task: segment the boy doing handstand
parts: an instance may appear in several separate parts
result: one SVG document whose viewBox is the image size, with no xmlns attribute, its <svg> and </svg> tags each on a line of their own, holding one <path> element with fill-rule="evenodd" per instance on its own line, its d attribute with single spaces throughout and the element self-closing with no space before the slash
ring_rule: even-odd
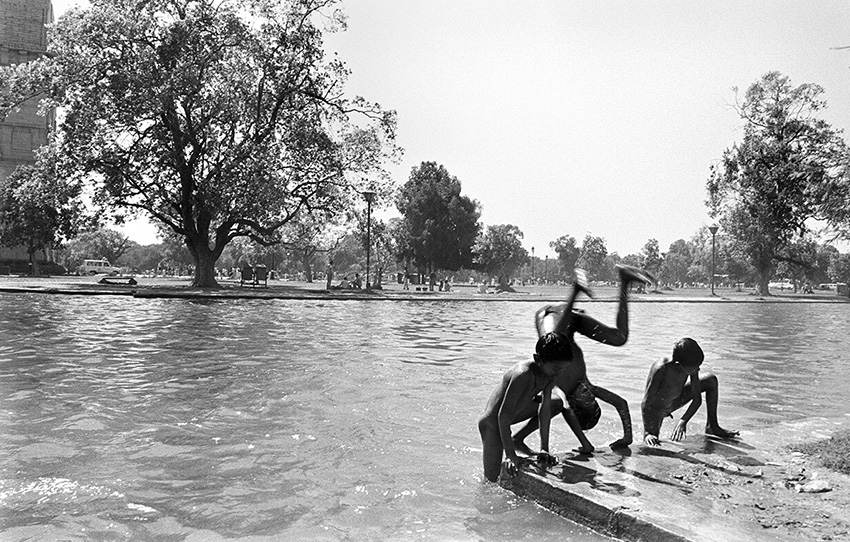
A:
<svg viewBox="0 0 850 542">
<path fill-rule="evenodd" d="M 595 426 L 601 415 L 601 410 L 596 399 L 609 403 L 618 411 L 623 427 L 623 437 L 611 443 L 610 447 L 615 448 L 629 446 L 633 440 L 630 414 L 626 400 L 607 389 L 591 384 L 588 379 L 582 349 L 575 343 L 574 336 L 577 332 L 599 342 L 619 347 L 628 340 L 628 290 L 632 282 L 646 283 L 652 281 L 651 276 L 631 266 L 617 265 L 620 280 L 619 303 L 615 328 L 608 327 L 579 310 L 573 310 L 573 305 L 579 292 L 583 292 L 592 297 L 583 271 L 576 268 L 576 279 L 570 299 L 566 303 L 544 306 L 535 314 L 535 323 L 539 335 L 552 332 L 562 335 L 568 341 L 574 361 L 555 377 L 555 384 L 564 394 L 567 408 L 552 412 L 553 417 L 560 412 L 580 442 L 579 452 L 590 453 L 595 449 L 585 436 L 583 432 Z M 537 428 L 536 420 L 532 419 L 513 436 L 514 447 L 526 453 L 531 453 L 523 440 Z M 552 406 L 562 405 L 564 401 L 552 401 Z"/>
<path fill-rule="evenodd" d="M 689 402 L 689 406 L 671 433 L 671 440 L 678 441 L 685 437 L 687 424 L 700 407 L 702 400 L 702 392 L 706 397 L 707 421 L 704 433 L 724 438 L 731 438 L 738 435 L 738 431 L 731 431 L 721 428 L 717 418 L 718 396 L 718 381 L 715 375 L 707 371 L 700 374 L 700 366 L 704 359 L 704 353 L 696 341 L 690 338 L 683 338 L 674 345 L 672 360 L 666 358 L 653 364 L 649 372 L 642 407 L 645 444 L 658 447 L 660 430 L 663 419 Z"/>
<path fill-rule="evenodd" d="M 539 418 L 541 450 L 536 459 L 545 464 L 555 464 L 555 458 L 549 454 L 548 443 L 550 418 L 553 408 L 560 409 L 561 405 L 552 405 L 551 393 L 555 376 L 568 365 L 571 357 L 570 345 L 560 334 L 548 333 L 538 339 L 532 361 L 519 362 L 508 370 L 488 400 L 485 411 L 478 424 L 483 446 L 484 476 L 490 481 L 497 481 L 502 466 L 511 477 L 517 473 L 519 461 L 511 438 L 510 425 L 535 417 Z M 535 400 L 539 393 L 542 398 L 539 405 Z M 503 453 L 506 458 L 503 465 Z"/>
</svg>

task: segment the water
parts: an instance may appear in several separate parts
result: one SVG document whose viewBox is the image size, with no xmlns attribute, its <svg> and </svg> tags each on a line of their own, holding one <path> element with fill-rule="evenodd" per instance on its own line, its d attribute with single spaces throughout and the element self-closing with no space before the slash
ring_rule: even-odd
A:
<svg viewBox="0 0 850 542">
<path fill-rule="evenodd" d="M 482 480 L 480 446 L 476 421 L 494 384 L 509 365 L 530 355 L 535 336 L 531 322 L 536 305 L 519 302 L 390 302 L 263 300 L 204 301 L 3 294 L 0 305 L 0 539 L 214 540 L 218 539 L 353 540 L 529 540 L 554 537 L 585 542 L 604 539 Z M 829 433 L 847 420 L 848 363 L 847 306 L 827 304 L 633 304 L 630 343 L 618 349 L 581 339 L 592 380 L 628 398 L 640 436 L 640 400 L 649 364 L 668 353 L 679 336 L 694 336 L 706 351 L 706 363 L 721 379 L 720 423 L 743 431 L 746 440 L 766 448 Z M 618 436 L 618 417 L 604 406 L 602 422 L 587 436 L 600 447 Z M 552 449 L 566 451 L 576 444 L 560 421 L 553 423 Z M 594 302 L 583 306 L 603 322 L 613 322 L 615 305 Z M 690 425 L 693 432 L 705 421 L 701 411 Z"/>
</svg>

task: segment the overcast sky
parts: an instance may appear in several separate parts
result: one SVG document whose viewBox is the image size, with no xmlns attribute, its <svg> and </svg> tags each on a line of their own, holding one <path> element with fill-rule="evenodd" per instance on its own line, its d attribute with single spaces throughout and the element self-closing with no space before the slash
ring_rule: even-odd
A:
<svg viewBox="0 0 850 542">
<path fill-rule="evenodd" d="M 581 241 L 587 233 L 604 237 L 609 251 L 623 255 L 638 251 L 649 238 L 657 238 L 663 252 L 675 239 L 688 238 L 710 221 L 704 203 L 708 169 L 741 134 L 741 124 L 734 110 L 734 86 L 744 90 L 766 72 L 777 69 L 797 84 L 809 82 L 824 86 L 829 107 L 823 116 L 837 128 L 850 128 L 850 52 L 831 48 L 850 44 L 850 3 L 844 1 L 792 2 L 769 1 L 653 2 L 442 0 L 353 0 L 342 3 L 348 18 L 348 31 L 328 37 L 329 48 L 338 51 L 352 71 L 348 90 L 399 112 L 399 144 L 406 150 L 401 163 L 389 167 L 399 185 L 408 179 L 411 168 L 425 161 L 437 161 L 461 181 L 464 193 L 480 202 L 484 225 L 515 224 L 525 233 L 524 244 L 538 256 L 553 255 L 548 243 L 567 233 Z M 137 242 L 154 242 L 152 229 L 141 225 L 126 230 Z M 54 11 L 59 17 L 75 0 L 54 0 Z"/>
</svg>

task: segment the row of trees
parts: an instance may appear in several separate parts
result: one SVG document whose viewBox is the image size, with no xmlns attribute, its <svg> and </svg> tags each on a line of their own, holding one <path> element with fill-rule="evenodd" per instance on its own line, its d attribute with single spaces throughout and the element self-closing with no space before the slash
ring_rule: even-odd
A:
<svg viewBox="0 0 850 542">
<path fill-rule="evenodd" d="M 397 190 L 383 166 L 397 157 L 395 113 L 360 97 L 348 97 L 343 90 L 348 71 L 343 62 L 325 52 L 322 35 L 345 27 L 335 0 L 151 0 L 93 0 L 88 8 L 69 11 L 50 30 L 48 55 L 26 64 L 0 68 L 5 83 L 0 94 L 0 110 L 10 110 L 26 100 L 40 97 L 44 108 L 61 108 L 61 121 L 34 165 L 24 166 L 0 183 L 0 243 L 26 245 L 31 252 L 67 241 L 108 217 L 117 220 L 142 212 L 160 226 L 165 238 L 191 255 L 195 286 L 216 287 L 214 268 L 234 255 L 278 254 L 301 263 L 309 280 L 315 267 L 335 253 L 338 267 L 346 245 L 365 246 L 363 190 L 376 191 L 375 206 L 396 205 L 400 219 L 374 223 L 373 245 L 377 270 L 392 265 L 425 273 L 475 268 L 504 282 L 530 261 L 517 225 L 482 226 L 478 202 L 461 194 L 461 182 L 436 162 L 423 162 Z M 772 71 L 749 88 L 738 108 L 745 134 L 711 169 L 707 183 L 709 210 L 721 227 L 722 271 L 731 276 L 753 276 L 762 294 L 776 272 L 812 273 L 811 248 L 817 233 L 814 224 L 825 224 L 837 236 L 850 237 L 850 189 L 847 148 L 840 133 L 816 116 L 825 105 L 818 85 L 792 86 L 788 78 Z M 705 276 L 705 231 L 692 241 L 678 241 L 663 254 L 651 239 L 639 255 L 626 255 L 621 261 L 649 267 L 674 283 Z M 568 277 L 577 264 L 587 269 L 593 277 L 604 281 L 618 255 L 607 253 L 604 239 L 589 234 L 580 245 L 568 235 L 553 242 L 562 276 Z M 91 213 L 82 212 L 85 193 L 93 204 Z"/>
</svg>

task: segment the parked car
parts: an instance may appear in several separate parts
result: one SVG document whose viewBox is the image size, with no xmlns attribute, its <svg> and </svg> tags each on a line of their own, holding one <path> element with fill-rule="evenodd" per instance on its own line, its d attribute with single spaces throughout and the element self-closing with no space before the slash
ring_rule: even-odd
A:
<svg viewBox="0 0 850 542">
<path fill-rule="evenodd" d="M 108 260 L 104 259 L 98 260 L 84 260 L 79 270 L 80 274 L 89 275 L 103 274 L 114 275 L 121 273 L 121 268 L 112 266 Z"/>
</svg>

